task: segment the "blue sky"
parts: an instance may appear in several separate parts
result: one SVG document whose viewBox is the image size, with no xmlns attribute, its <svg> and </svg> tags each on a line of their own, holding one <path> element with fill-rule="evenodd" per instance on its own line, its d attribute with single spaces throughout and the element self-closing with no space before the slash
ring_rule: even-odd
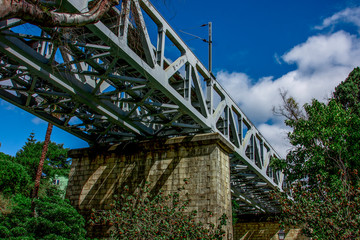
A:
<svg viewBox="0 0 360 240">
<path fill-rule="evenodd" d="M 302 104 L 308 102 L 313 98 L 324 100 L 329 97 L 334 87 L 342 81 L 354 67 L 360 65 L 360 3 L 356 1 L 313 0 L 291 1 L 280 0 L 276 1 L 261 0 L 251 1 L 231 0 L 227 1 L 203 0 L 165 0 L 153 0 L 153 3 L 176 31 L 182 30 L 206 38 L 208 28 L 199 26 L 210 21 L 213 23 L 213 73 L 234 99 L 272 145 L 284 156 L 289 147 L 286 142 L 286 129 L 281 118 L 274 117 L 271 111 L 272 107 L 280 104 L 279 89 L 287 90 Z M 47 123 L 5 102 L 0 99 L 0 151 L 13 155 L 21 148 L 32 131 L 38 140 L 44 140 Z M 86 147 L 87 143 L 55 127 L 51 139 L 70 148 Z M 203 63 L 207 66 L 207 44 L 199 40 L 194 40 L 191 36 L 178 32 L 191 48 Z"/>
</svg>

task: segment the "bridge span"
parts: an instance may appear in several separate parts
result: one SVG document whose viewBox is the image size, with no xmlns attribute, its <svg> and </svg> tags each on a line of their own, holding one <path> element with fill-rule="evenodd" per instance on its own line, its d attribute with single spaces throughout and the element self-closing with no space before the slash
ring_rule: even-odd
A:
<svg viewBox="0 0 360 240">
<path fill-rule="evenodd" d="M 111 9 L 98 23 L 76 28 L 47 28 L 37 27 L 13 18 L 0 24 L 0 97 L 5 100 L 29 112 L 86 141 L 91 145 L 109 145 L 131 140 L 145 140 L 165 137 L 188 136 L 211 132 L 220 134 L 234 149 L 230 156 L 232 197 L 239 202 L 243 214 L 264 212 L 271 213 L 278 211 L 276 203 L 270 199 L 269 192 L 275 188 L 282 188 L 284 177 L 282 173 L 274 171 L 270 166 L 271 159 L 278 156 L 276 152 L 246 116 L 239 107 L 168 23 L 148 0 L 122 0 L 120 5 Z M 83 12 L 87 10 L 88 0 L 62 0 L 61 10 L 68 12 Z M 169 56 L 169 47 L 177 48 L 178 56 Z"/>
</svg>

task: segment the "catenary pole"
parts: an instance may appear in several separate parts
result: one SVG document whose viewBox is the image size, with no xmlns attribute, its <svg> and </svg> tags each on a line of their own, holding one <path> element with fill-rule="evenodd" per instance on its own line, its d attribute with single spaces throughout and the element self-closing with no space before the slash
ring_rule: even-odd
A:
<svg viewBox="0 0 360 240">
<path fill-rule="evenodd" d="M 208 69 L 211 74 L 212 72 L 212 22 L 208 22 L 208 30 L 209 36 L 208 36 L 209 52 L 209 64 Z"/>
</svg>

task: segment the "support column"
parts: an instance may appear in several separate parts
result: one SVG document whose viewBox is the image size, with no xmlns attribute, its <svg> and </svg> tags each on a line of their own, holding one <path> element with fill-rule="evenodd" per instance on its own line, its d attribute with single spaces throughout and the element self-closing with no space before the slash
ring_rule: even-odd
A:
<svg viewBox="0 0 360 240">
<path fill-rule="evenodd" d="M 185 137 L 179 137 L 138 142 L 127 142 L 105 148 L 90 148 L 71 150 L 68 155 L 73 158 L 66 198 L 85 216 L 93 209 L 109 209 L 115 193 L 126 185 L 133 189 L 140 184 L 149 181 L 153 192 L 160 190 L 168 193 L 175 191 L 184 185 L 184 179 L 188 180 L 185 191 L 190 202 L 188 211 L 198 210 L 198 219 L 205 223 L 216 223 L 222 214 L 226 213 L 230 223 L 226 226 L 228 238 L 232 238 L 232 223 L 229 153 L 233 152 L 232 146 L 228 144 L 226 140 L 218 134 L 211 133 Z M 212 217 L 202 211 L 212 211 Z"/>
</svg>

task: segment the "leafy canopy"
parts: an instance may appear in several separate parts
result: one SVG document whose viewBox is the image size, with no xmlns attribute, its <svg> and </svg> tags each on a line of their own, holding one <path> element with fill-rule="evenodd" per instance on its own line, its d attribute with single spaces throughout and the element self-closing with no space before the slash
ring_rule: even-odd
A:
<svg viewBox="0 0 360 240">
<path fill-rule="evenodd" d="M 0 192 L 1 192 L 6 195 L 10 195 L 18 193 L 22 193 L 23 194 L 28 195 L 28 191 L 31 180 L 29 174 L 28 174 L 23 166 L 19 164 L 9 161 L 0 160 L 0 171 L 1 175 L 0 180 Z"/>
<path fill-rule="evenodd" d="M 300 226 L 305 234 L 316 239 L 354 239 L 360 236 L 360 183 L 358 175 L 360 164 L 360 69 L 356 68 L 350 73 L 348 78 L 337 87 L 332 98 L 326 104 L 315 100 L 304 106 L 304 115 L 299 118 L 293 118 L 286 120 L 286 124 L 293 129 L 288 135 L 293 148 L 288 154 L 285 160 L 276 160 L 273 164 L 284 171 L 289 186 L 284 193 L 276 193 L 275 197 L 280 201 L 282 209 L 282 224 L 290 226 L 296 225 Z"/>
<path fill-rule="evenodd" d="M 84 227 L 85 221 L 82 217 L 69 203 L 58 196 L 43 197 L 35 200 L 35 206 L 37 213 L 37 217 L 33 217 L 31 209 L 31 203 L 32 199 L 20 194 L 12 196 L 11 200 L 13 204 L 11 213 L 7 214 L 0 214 L 0 238 L 15 239 L 84 239 L 85 233 Z"/>
<path fill-rule="evenodd" d="M 62 144 L 57 144 L 51 141 L 49 144 L 43 169 L 43 174 L 48 178 L 53 178 L 57 175 L 67 176 L 70 170 L 70 160 L 67 156 L 68 149 L 64 148 Z M 25 144 L 16 154 L 14 161 L 22 165 L 26 168 L 32 179 L 35 179 L 36 174 L 39 163 L 44 142 L 37 141 L 33 133 L 31 133 L 30 136 Z"/>
<path fill-rule="evenodd" d="M 17 153 L 14 158 L 5 154 L 0 154 L 0 172 L 0 238 L 11 239 L 84 239 L 86 232 L 84 228 L 85 224 L 85 219 L 62 197 L 62 193 L 56 186 L 52 184 L 52 178 L 56 175 L 67 175 L 70 167 L 70 163 L 67 157 L 67 150 L 60 144 L 50 143 L 48 152 L 44 168 L 44 174 L 40 186 L 39 198 L 34 200 L 34 205 L 36 212 L 36 216 L 34 217 L 31 204 L 32 200 L 30 197 L 33 189 L 35 176 L 41 153 L 43 142 L 36 141 L 33 134 L 31 134 L 24 146 Z"/>
</svg>

